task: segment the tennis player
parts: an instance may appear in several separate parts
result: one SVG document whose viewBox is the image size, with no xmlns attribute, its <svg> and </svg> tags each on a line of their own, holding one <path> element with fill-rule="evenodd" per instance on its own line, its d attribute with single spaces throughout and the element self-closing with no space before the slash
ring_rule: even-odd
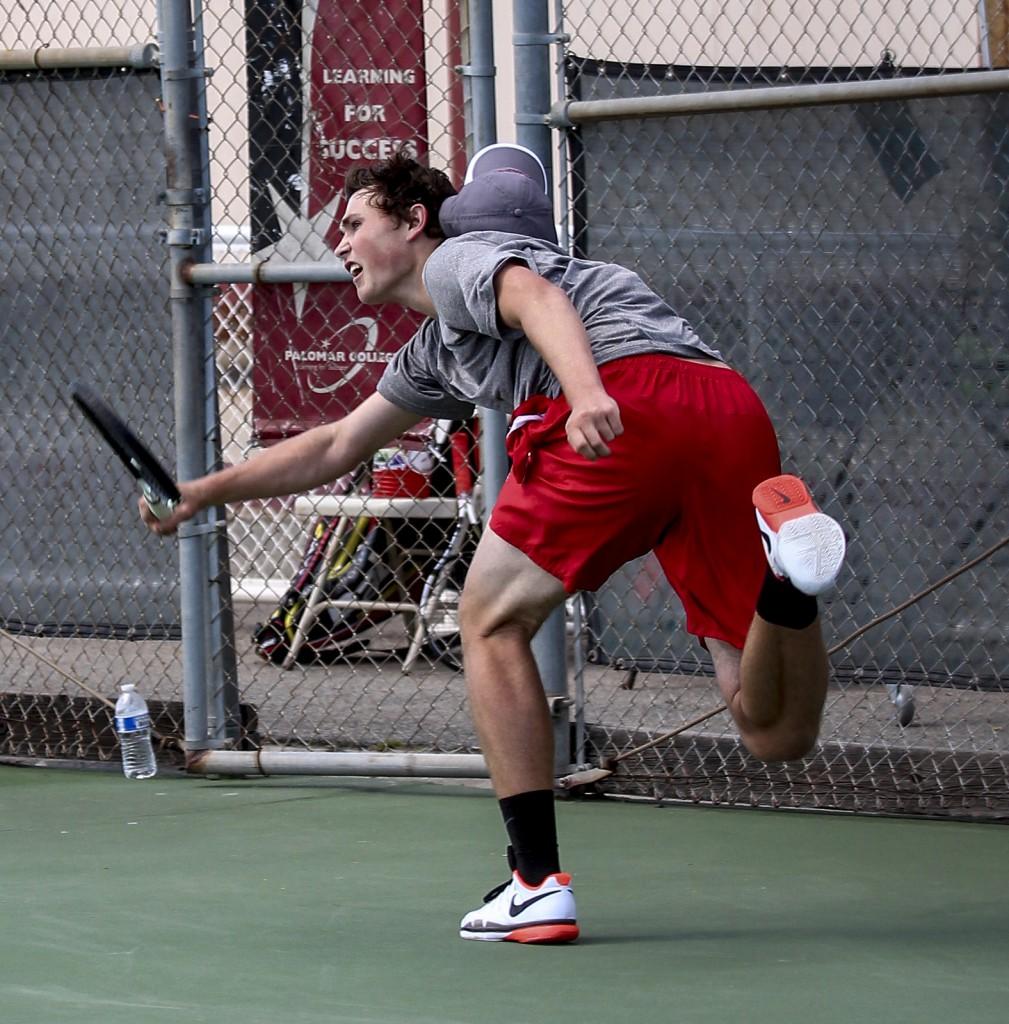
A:
<svg viewBox="0 0 1009 1024">
<path fill-rule="evenodd" d="M 846 546 L 840 525 L 819 511 L 803 482 L 782 473 L 774 430 L 757 395 L 736 371 L 635 274 L 624 267 L 575 259 L 556 246 L 550 206 L 531 153 L 497 147 L 475 164 L 457 196 L 445 175 L 402 156 L 351 172 L 337 249 L 363 302 L 406 306 L 427 316 L 414 337 L 392 358 L 374 393 L 344 418 L 293 437 L 243 463 L 180 485 L 183 500 L 171 519 L 158 521 L 140 506 L 151 530 L 165 535 L 205 507 L 306 491 L 342 476 L 426 417 L 467 419 L 478 405 L 512 413 L 508 444 L 512 466 L 470 567 L 459 608 L 469 704 L 508 833 L 511 877 L 461 920 L 462 938 L 540 943 L 573 941 L 580 934 L 570 876 L 561 871 L 554 814 L 552 727 L 529 641 L 552 610 L 578 589 L 598 589 L 621 564 L 653 550 L 686 611 L 686 626 L 711 654 L 718 686 L 749 753 L 768 762 L 801 758 L 816 742 L 827 685 L 827 662 L 816 597 L 834 584 Z"/>
</svg>

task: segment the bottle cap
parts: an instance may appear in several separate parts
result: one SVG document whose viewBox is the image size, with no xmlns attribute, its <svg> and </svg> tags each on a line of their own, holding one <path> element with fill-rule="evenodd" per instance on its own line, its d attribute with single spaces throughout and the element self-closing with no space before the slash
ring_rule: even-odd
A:
<svg viewBox="0 0 1009 1024">
<path fill-rule="evenodd" d="M 120 685 L 120 690 L 123 692 L 133 692 L 135 689 L 135 684 L 131 682 L 127 682 Z"/>
</svg>

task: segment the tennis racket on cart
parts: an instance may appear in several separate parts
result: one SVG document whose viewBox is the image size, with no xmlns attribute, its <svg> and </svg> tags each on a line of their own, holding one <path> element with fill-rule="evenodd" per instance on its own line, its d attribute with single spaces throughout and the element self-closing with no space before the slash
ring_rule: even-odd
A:
<svg viewBox="0 0 1009 1024">
<path fill-rule="evenodd" d="M 77 385 L 72 392 L 73 401 L 129 471 L 139 482 L 141 492 L 152 513 L 159 519 L 168 518 L 181 499 L 181 495 L 173 478 L 162 465 L 116 413 L 89 388 L 83 385 Z"/>
</svg>

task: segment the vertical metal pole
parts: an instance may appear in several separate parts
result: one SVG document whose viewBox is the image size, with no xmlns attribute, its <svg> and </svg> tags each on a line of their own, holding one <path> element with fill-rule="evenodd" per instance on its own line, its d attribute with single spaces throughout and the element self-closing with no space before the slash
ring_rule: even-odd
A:
<svg viewBox="0 0 1009 1024">
<path fill-rule="evenodd" d="M 574 734 L 573 745 L 569 752 L 572 765 L 583 765 L 587 763 L 587 733 L 585 719 L 585 638 L 588 624 L 585 612 L 591 602 L 589 595 L 581 594 L 573 603 L 571 650 L 572 655 L 573 709 Z M 568 140 L 562 136 L 558 147 L 558 162 L 559 180 L 557 192 L 560 209 L 558 220 L 560 224 L 559 243 L 566 251 L 571 251 Z M 554 31 L 561 46 L 568 40 L 564 23 L 565 0 L 554 0 Z M 555 69 L 554 78 L 557 98 L 564 98 L 566 86 L 562 48 Z"/>
<path fill-rule="evenodd" d="M 167 179 L 168 235 L 178 473 L 183 480 L 201 475 L 205 467 L 204 420 L 206 389 L 204 367 L 204 340 L 194 308 L 194 290 L 182 279 L 182 267 L 202 241 L 201 229 L 196 220 L 192 147 L 193 79 L 197 73 L 192 64 L 192 20 L 189 1 L 159 0 L 158 7 Z M 202 516 L 179 532 L 185 744 L 188 751 L 209 746 L 206 666 L 207 656 L 207 577 L 204 538 L 207 517 Z"/>
<path fill-rule="evenodd" d="M 513 0 L 513 20 L 515 64 L 517 142 L 535 152 L 545 166 L 552 195 L 553 167 L 551 130 L 546 120 L 551 104 L 550 43 L 548 0 Z M 555 771 L 559 775 L 568 771 L 571 761 L 566 655 L 565 612 L 563 605 L 551 614 L 533 640 L 533 653 L 540 671 L 545 693 L 553 711 L 555 750 Z"/>
<path fill-rule="evenodd" d="M 226 513 L 223 508 L 213 508 L 207 514 L 210 531 L 204 539 L 208 570 L 208 648 L 207 653 L 208 737 L 229 744 L 241 736 L 241 725 Z M 199 222 L 204 234 L 202 245 L 193 249 L 193 258 L 200 262 L 213 262 L 213 229 L 205 52 L 202 10 L 202 0 L 194 0 L 194 39 L 195 97 L 198 119 L 194 134 L 197 145 L 195 182 L 204 198 L 199 208 Z M 204 472 L 220 468 L 222 461 L 215 344 L 213 325 L 212 288 L 194 288 L 193 302 L 203 338 L 205 394 L 204 425 Z"/>
<path fill-rule="evenodd" d="M 568 138 L 563 134 L 571 129 L 559 129 L 560 138 L 557 146 L 559 179 L 557 193 L 561 210 L 557 218 L 559 222 L 559 243 L 566 251 L 570 251 L 570 218 L 569 214 L 571 200 L 569 188 L 570 171 L 568 145 Z M 556 95 L 559 99 L 565 97 L 566 86 L 563 45 L 569 38 L 566 32 L 564 19 L 565 9 L 565 0 L 554 0 L 555 31 L 560 50 L 554 73 Z"/>
<path fill-rule="evenodd" d="M 497 141 L 496 104 L 493 17 L 491 0 L 469 0 L 470 40 L 470 65 L 468 69 L 472 106 L 472 144 L 474 152 Z"/>
<path fill-rule="evenodd" d="M 475 152 L 497 141 L 493 14 L 491 0 L 469 0 L 468 10 L 470 26 L 470 63 L 464 70 L 470 86 L 472 121 L 472 150 Z M 508 462 L 505 448 L 506 416 L 496 410 L 480 409 L 485 518 L 487 522 L 508 472 Z"/>
<path fill-rule="evenodd" d="M 551 105 L 550 44 L 554 38 L 549 31 L 549 14 L 547 0 L 514 0 L 515 93 L 517 141 L 535 152 L 544 164 L 552 189 L 553 169 L 551 129 L 546 121 Z"/>
<path fill-rule="evenodd" d="M 467 162 L 466 139 L 466 86 L 462 71 L 464 36 L 463 0 L 445 0 L 445 27 L 447 35 L 446 57 L 450 64 L 451 75 L 445 97 L 448 109 L 446 127 L 451 143 L 451 155 L 448 168 L 452 180 L 461 182 L 464 176 Z"/>
</svg>

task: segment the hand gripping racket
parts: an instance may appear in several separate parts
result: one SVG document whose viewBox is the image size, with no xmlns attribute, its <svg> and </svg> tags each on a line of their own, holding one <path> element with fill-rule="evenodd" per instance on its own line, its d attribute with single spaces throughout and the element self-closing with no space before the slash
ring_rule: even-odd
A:
<svg viewBox="0 0 1009 1024">
<path fill-rule="evenodd" d="M 152 513 L 159 519 L 167 518 L 182 498 L 175 482 L 156 458 L 118 416 L 91 389 L 79 384 L 72 391 L 72 399 L 133 476 L 139 481 L 142 494 Z"/>
</svg>

